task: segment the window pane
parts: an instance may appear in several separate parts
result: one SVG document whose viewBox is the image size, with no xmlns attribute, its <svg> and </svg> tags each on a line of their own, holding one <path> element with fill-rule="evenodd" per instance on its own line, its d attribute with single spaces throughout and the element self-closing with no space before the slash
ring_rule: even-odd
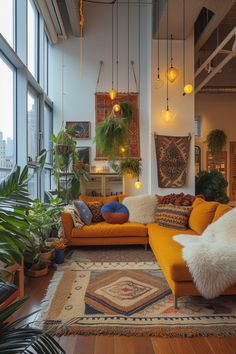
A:
<svg viewBox="0 0 236 354">
<path fill-rule="evenodd" d="M 52 153 L 51 151 L 52 147 L 52 143 L 51 138 L 53 127 L 53 121 L 52 112 L 49 106 L 45 104 L 44 109 L 44 148 L 49 151 L 50 150 L 46 157 L 46 163 L 52 164 Z"/>
<path fill-rule="evenodd" d="M 0 32 L 2 35 L 13 48 L 14 42 L 14 0 L 0 0 Z"/>
<path fill-rule="evenodd" d="M 15 71 L 13 67 L 9 64 L 0 56 L 0 114 L 0 178 L 8 174 L 12 168 L 15 162 L 15 154 L 14 129 L 14 73 Z"/>
<path fill-rule="evenodd" d="M 51 190 L 51 170 L 47 169 L 44 170 L 45 175 L 44 184 L 44 191 L 47 192 Z"/>
<path fill-rule="evenodd" d="M 38 177 L 37 172 L 33 171 L 35 170 L 31 168 L 29 168 L 29 176 L 31 177 L 28 183 L 28 191 L 31 198 L 33 199 L 38 197 Z"/>
<path fill-rule="evenodd" d="M 38 154 L 38 99 L 36 95 L 31 91 L 28 91 L 28 115 L 27 119 L 28 139 L 28 159 L 27 157 L 28 162 L 35 162 Z"/>
<path fill-rule="evenodd" d="M 28 53 L 27 58 L 28 68 L 34 77 L 37 79 L 37 70 L 38 42 L 38 12 L 32 0 L 28 0 L 28 15 L 27 13 L 28 23 L 27 33 L 28 41 Z"/>
<path fill-rule="evenodd" d="M 48 39 L 46 33 L 44 33 L 44 89 L 47 94 L 48 92 Z"/>
</svg>

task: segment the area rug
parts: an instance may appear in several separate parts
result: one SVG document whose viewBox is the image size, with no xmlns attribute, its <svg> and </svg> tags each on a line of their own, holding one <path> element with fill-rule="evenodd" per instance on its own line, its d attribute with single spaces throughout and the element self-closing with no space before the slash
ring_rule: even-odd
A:
<svg viewBox="0 0 236 354">
<path fill-rule="evenodd" d="M 210 301 L 200 297 L 185 297 L 179 298 L 179 308 L 175 309 L 173 305 L 173 297 L 158 264 L 154 261 L 151 252 L 146 252 L 140 249 L 132 252 L 133 262 L 127 249 L 118 251 L 113 250 L 89 251 L 83 250 L 70 252 L 64 265 L 59 266 L 51 282 L 42 305 L 39 321 L 45 330 L 50 329 L 56 330 L 57 335 L 84 334 L 118 335 L 178 336 L 236 335 L 236 296 L 224 296 Z M 141 258 L 137 255 L 147 254 L 143 260 L 133 261 Z M 105 257 L 106 261 L 101 261 L 99 254 Z"/>
</svg>

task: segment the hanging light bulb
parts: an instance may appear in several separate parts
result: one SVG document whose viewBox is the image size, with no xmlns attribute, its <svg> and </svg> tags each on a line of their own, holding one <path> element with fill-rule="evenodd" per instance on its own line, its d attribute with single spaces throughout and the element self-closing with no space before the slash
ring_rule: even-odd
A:
<svg viewBox="0 0 236 354">
<path fill-rule="evenodd" d="M 167 74 L 167 76 L 168 80 L 172 83 L 178 78 L 179 74 L 178 68 L 177 70 L 176 68 L 172 66 L 168 69 Z"/>
<path fill-rule="evenodd" d="M 169 109 L 168 105 L 167 108 L 161 112 L 162 118 L 166 123 L 170 123 L 174 120 L 176 116 L 176 112 L 174 110 L 170 109 Z"/>
<path fill-rule="evenodd" d="M 164 82 L 160 77 L 159 73 L 159 69 L 158 67 L 158 72 L 157 77 L 154 82 L 154 88 L 157 89 L 161 88 L 163 86 Z"/>
<path fill-rule="evenodd" d="M 172 41 L 173 37 L 171 33 L 171 44 L 170 42 L 171 46 L 171 65 L 170 67 L 167 71 L 167 79 L 172 83 L 177 79 L 179 75 L 179 70 L 174 67 L 173 66 L 172 46 Z"/>
<path fill-rule="evenodd" d="M 193 86 L 190 84 L 186 84 L 184 87 L 184 91 L 183 95 L 188 94 L 190 94 L 193 90 Z"/>
<path fill-rule="evenodd" d="M 121 108 L 119 103 L 116 103 L 113 107 L 114 112 L 116 113 L 120 112 Z"/>
<path fill-rule="evenodd" d="M 120 146 L 119 150 L 121 155 L 125 154 L 126 150 L 127 149 L 123 146 Z"/>
<path fill-rule="evenodd" d="M 111 100 L 114 100 L 115 99 L 117 95 L 117 91 L 113 88 L 109 91 L 109 96 Z"/>
<path fill-rule="evenodd" d="M 141 183 L 143 182 L 139 181 L 139 179 L 134 183 L 134 187 L 137 189 L 141 189 L 143 184 Z"/>
</svg>

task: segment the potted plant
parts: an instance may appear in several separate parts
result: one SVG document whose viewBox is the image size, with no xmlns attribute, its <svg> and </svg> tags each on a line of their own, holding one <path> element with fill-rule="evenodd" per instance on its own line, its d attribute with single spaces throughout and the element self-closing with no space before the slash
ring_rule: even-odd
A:
<svg viewBox="0 0 236 354">
<path fill-rule="evenodd" d="M 98 149 L 102 154 L 110 160 L 114 160 L 119 154 L 119 150 L 120 146 L 124 146 L 126 144 L 128 133 L 128 127 L 133 118 L 132 109 L 131 105 L 127 101 L 120 104 L 121 108 L 120 112 L 120 116 L 117 116 L 113 110 L 109 116 L 101 123 L 97 124 L 96 129 L 95 141 Z"/>
<path fill-rule="evenodd" d="M 55 250 L 55 255 L 54 260 L 56 264 L 60 264 L 64 263 L 64 254 L 66 246 L 66 241 L 64 240 L 59 240 L 53 244 L 53 246 Z"/>
<path fill-rule="evenodd" d="M 34 238 L 36 245 L 38 242 L 38 246 L 41 254 L 40 257 L 41 261 L 50 261 L 52 258 L 52 248 L 47 245 L 47 241 L 53 229 L 59 229 L 59 219 L 62 208 L 61 199 L 57 197 L 58 198 L 51 198 L 48 203 L 42 203 L 37 197 L 33 202 L 29 212 L 28 219 L 30 225 L 29 230 Z"/>
<path fill-rule="evenodd" d="M 142 160 L 140 159 L 128 157 L 124 158 L 126 159 L 121 160 L 117 163 L 111 163 L 111 166 L 115 172 L 119 174 L 121 176 L 128 176 L 132 178 L 139 178 L 140 174 L 141 176 L 142 168 Z"/>
<path fill-rule="evenodd" d="M 89 181 L 90 177 L 88 172 L 85 168 L 85 164 L 78 160 L 78 155 L 76 151 L 76 141 L 69 135 L 73 133 L 73 131 L 66 128 L 65 129 L 63 125 L 61 131 L 56 135 L 52 134 L 53 148 L 52 150 L 53 154 L 53 174 L 57 190 L 56 191 L 57 195 L 67 204 L 80 193 L 81 185 L 83 180 Z M 41 150 L 37 160 L 39 162 L 41 169 L 43 168 L 46 160 L 46 156 L 51 150 Z"/>
<path fill-rule="evenodd" d="M 218 170 L 214 170 L 209 172 L 207 171 L 201 171 L 196 177 L 196 195 L 203 195 L 207 201 L 218 201 L 218 202 L 227 204 L 229 200 L 229 199 L 226 193 L 226 189 L 228 185 L 228 183 L 225 179 L 221 172 L 217 171 Z"/>
<path fill-rule="evenodd" d="M 227 141 L 227 137 L 224 131 L 219 129 L 213 129 L 207 136 L 207 137 L 206 141 L 208 149 L 211 153 L 214 158 L 218 158 L 220 153 L 222 152 L 225 146 Z"/>
</svg>

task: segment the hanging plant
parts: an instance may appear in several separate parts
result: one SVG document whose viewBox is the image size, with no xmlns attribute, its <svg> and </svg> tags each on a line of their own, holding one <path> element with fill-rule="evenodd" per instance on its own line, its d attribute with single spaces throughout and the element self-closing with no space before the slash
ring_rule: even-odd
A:
<svg viewBox="0 0 236 354">
<path fill-rule="evenodd" d="M 215 129 L 214 128 L 207 136 L 207 137 L 206 141 L 208 149 L 211 153 L 213 157 L 217 158 L 219 155 L 223 150 L 226 144 L 227 138 L 227 137 L 224 131 L 223 130 Z"/>
<path fill-rule="evenodd" d="M 119 150 L 120 146 L 126 145 L 128 134 L 128 129 L 129 125 L 133 118 L 133 114 L 131 105 L 127 102 L 122 102 L 124 103 L 120 103 L 121 109 L 120 115 L 118 118 L 113 111 L 103 122 L 99 123 L 96 127 L 96 131 L 95 140 L 97 148 L 103 156 L 107 157 L 110 160 L 114 160 L 119 154 Z"/>
<path fill-rule="evenodd" d="M 74 140 L 65 129 L 62 129 L 58 134 L 56 137 L 54 134 L 53 139 L 54 144 L 55 142 L 55 147 L 57 154 L 64 156 L 68 156 L 69 155 L 74 151 L 76 143 Z"/>
<path fill-rule="evenodd" d="M 142 164 L 141 159 L 127 157 L 123 160 L 119 161 L 119 163 L 111 163 L 111 166 L 115 172 L 119 174 L 121 176 L 128 176 L 132 178 L 139 178 L 142 172 Z"/>
</svg>

